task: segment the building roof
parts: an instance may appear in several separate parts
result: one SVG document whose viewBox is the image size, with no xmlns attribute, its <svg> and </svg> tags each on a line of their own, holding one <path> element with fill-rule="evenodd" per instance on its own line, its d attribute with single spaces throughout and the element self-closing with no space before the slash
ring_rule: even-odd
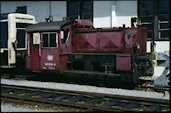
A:
<svg viewBox="0 0 171 113">
<path fill-rule="evenodd" d="M 64 26 L 69 24 L 74 21 L 69 20 L 65 20 L 67 21 L 61 21 L 47 22 L 42 22 L 32 25 L 28 26 L 26 29 L 27 32 L 36 32 L 51 31 L 57 31 L 59 30 Z"/>
</svg>

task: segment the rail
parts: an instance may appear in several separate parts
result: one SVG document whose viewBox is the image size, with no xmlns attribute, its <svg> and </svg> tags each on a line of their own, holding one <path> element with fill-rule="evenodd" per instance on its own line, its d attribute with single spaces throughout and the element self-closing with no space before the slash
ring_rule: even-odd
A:
<svg viewBox="0 0 171 113">
<path fill-rule="evenodd" d="M 10 85 L 1 84 L 1 98 L 5 98 L 19 100 L 27 101 L 34 102 L 42 103 L 52 105 L 52 104 L 57 105 L 69 106 L 79 108 L 83 108 L 88 109 L 94 111 L 170 111 L 169 100 L 161 99 L 148 98 L 119 95 L 106 94 L 98 93 L 93 93 L 77 91 L 64 90 L 56 89 L 39 88 L 22 86 Z"/>
</svg>

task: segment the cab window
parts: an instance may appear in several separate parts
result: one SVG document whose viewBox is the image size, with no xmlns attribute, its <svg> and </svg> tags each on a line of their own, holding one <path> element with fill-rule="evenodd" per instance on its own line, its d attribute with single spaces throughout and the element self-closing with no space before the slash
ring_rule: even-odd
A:
<svg viewBox="0 0 171 113">
<path fill-rule="evenodd" d="M 61 43 L 64 44 L 68 44 L 69 42 L 70 34 L 69 29 L 64 29 L 66 30 L 63 30 L 60 32 L 61 36 Z"/>
<path fill-rule="evenodd" d="M 39 48 L 40 40 L 40 33 L 32 33 L 31 35 L 33 38 L 33 48 Z"/>
<path fill-rule="evenodd" d="M 42 47 L 45 48 L 53 48 L 56 47 L 54 48 L 58 47 L 58 34 L 56 33 L 42 33 Z"/>
</svg>

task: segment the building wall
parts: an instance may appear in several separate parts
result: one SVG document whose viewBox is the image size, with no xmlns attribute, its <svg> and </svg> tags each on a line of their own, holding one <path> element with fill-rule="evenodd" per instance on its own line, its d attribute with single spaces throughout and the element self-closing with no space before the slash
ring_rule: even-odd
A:
<svg viewBox="0 0 171 113">
<path fill-rule="evenodd" d="M 51 5 L 52 4 L 51 8 L 52 6 L 52 11 L 54 21 L 55 20 L 62 20 L 64 16 L 65 18 L 67 15 L 67 5 L 65 1 L 52 1 Z"/>
<path fill-rule="evenodd" d="M 127 27 L 131 27 L 131 17 L 137 17 L 138 12 L 137 9 L 138 11 L 137 6 L 137 1 L 135 0 L 130 1 L 132 0 L 127 0 L 123 1 L 125 0 L 119 0 L 121 1 L 116 1 L 116 17 L 117 17 L 115 26 L 122 26 L 124 23 L 126 26 Z"/>
<path fill-rule="evenodd" d="M 124 25 L 125 23 L 126 27 L 131 27 L 131 17 L 137 17 L 137 0 L 120 0 L 102 1 L 98 1 L 94 0 L 93 3 L 93 23 L 95 28 L 108 27 L 120 27 Z M 35 16 L 36 21 L 39 22 L 44 22 L 46 17 L 50 16 L 50 12 L 53 16 L 53 20 L 56 21 L 62 20 L 62 18 L 67 16 L 67 5 L 66 1 L 51 1 L 51 10 L 50 7 L 50 1 L 1 1 L 1 13 L 4 13 L 15 12 L 16 8 L 20 6 L 27 6 L 27 13 L 32 15 Z M 162 52 L 165 50 L 170 50 L 169 47 L 169 42 L 163 42 L 159 44 L 157 44 L 156 52 Z M 150 41 L 148 41 L 147 46 L 147 51 L 150 52 Z"/>
<path fill-rule="evenodd" d="M 111 9 L 113 1 L 94 1 L 93 16 L 93 21 L 94 27 L 98 28 L 99 27 L 110 27 L 111 25 Z"/>
<path fill-rule="evenodd" d="M 27 14 L 31 14 L 31 15 L 35 16 L 36 21 L 39 22 L 44 22 L 46 17 L 48 17 L 50 12 L 50 8 L 49 6 L 50 2 L 48 1 L 5 1 L 1 2 L 1 13 L 3 13 L 16 12 L 14 11 L 18 8 L 16 7 L 23 6 L 27 6 Z M 53 20 L 57 21 L 58 20 L 62 20 L 63 17 L 66 17 L 66 1 L 52 1 L 52 7 L 51 5 L 52 9 Z"/>
<path fill-rule="evenodd" d="M 169 50 L 170 46 L 170 42 L 168 41 L 155 41 L 156 44 L 155 51 L 158 52 L 170 51 L 170 48 Z M 147 41 L 147 52 L 151 52 L 150 45 L 151 45 L 151 41 Z"/>
<path fill-rule="evenodd" d="M 124 23 L 126 26 L 127 27 L 131 27 L 131 17 L 137 17 L 137 2 L 136 0 L 128 1 L 117 1 L 112 0 L 114 1 L 94 1 L 94 5 L 93 14 L 94 18 L 93 19 L 94 25 L 96 28 L 101 27 L 116 27 L 123 26 Z"/>
<path fill-rule="evenodd" d="M 124 23 L 125 25 L 130 27 L 130 18 L 132 17 L 136 17 L 137 15 L 137 2 L 136 0 L 130 1 L 118 1 L 113 0 L 109 1 L 93 1 L 93 18 L 94 26 L 97 27 L 113 27 L 122 26 Z M 4 1 L 2 2 L 1 3 L 1 12 L 4 13 L 15 12 L 16 8 L 20 6 L 27 6 L 27 13 L 32 15 L 35 16 L 37 22 L 41 22 L 45 21 L 45 18 L 49 16 L 51 12 L 54 21 L 62 20 L 62 18 L 67 16 L 67 5 L 66 1 L 51 1 L 51 10 L 50 9 L 50 1 Z"/>
</svg>

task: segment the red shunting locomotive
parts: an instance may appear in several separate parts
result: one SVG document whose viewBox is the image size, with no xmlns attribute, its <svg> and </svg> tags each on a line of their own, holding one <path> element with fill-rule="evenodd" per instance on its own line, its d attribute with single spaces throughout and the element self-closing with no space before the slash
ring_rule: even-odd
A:
<svg viewBox="0 0 171 113">
<path fill-rule="evenodd" d="M 147 29 L 142 27 L 132 28 L 94 28 L 92 22 L 88 20 L 68 20 L 64 21 L 42 22 L 30 26 L 26 28 L 27 33 L 27 47 L 26 64 L 26 68 L 34 72 L 58 72 L 62 74 L 79 74 L 101 76 L 106 76 L 119 77 L 121 81 L 136 84 L 138 81 L 138 77 L 146 75 L 153 75 L 153 70 L 151 54 L 146 52 Z"/>
</svg>

